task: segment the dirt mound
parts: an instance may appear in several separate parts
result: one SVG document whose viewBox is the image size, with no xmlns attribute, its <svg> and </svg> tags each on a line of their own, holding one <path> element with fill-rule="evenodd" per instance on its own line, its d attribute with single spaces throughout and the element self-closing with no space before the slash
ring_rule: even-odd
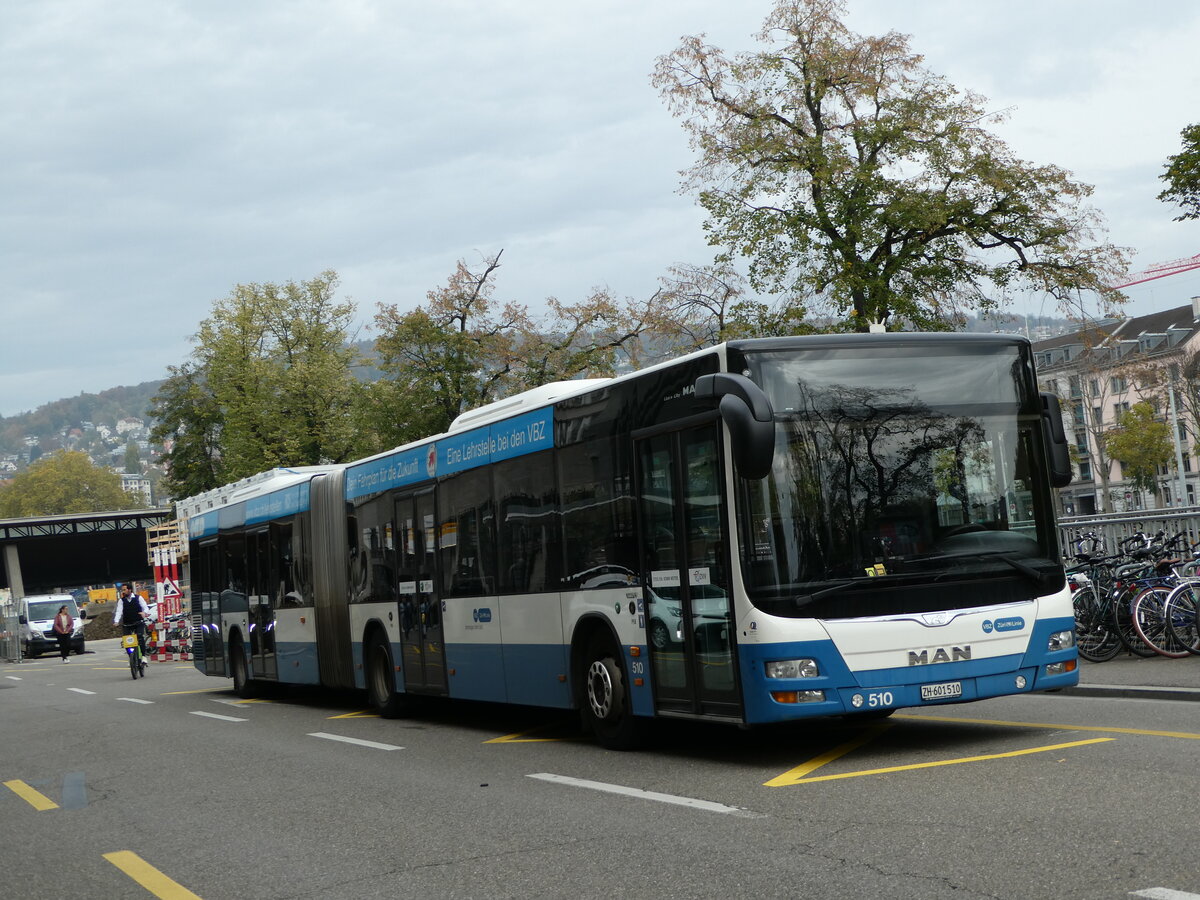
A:
<svg viewBox="0 0 1200 900">
<path fill-rule="evenodd" d="M 112 614 L 110 610 L 107 615 L 102 614 L 87 619 L 84 628 L 85 640 L 102 640 L 122 636 L 122 626 L 112 624 Z"/>
</svg>

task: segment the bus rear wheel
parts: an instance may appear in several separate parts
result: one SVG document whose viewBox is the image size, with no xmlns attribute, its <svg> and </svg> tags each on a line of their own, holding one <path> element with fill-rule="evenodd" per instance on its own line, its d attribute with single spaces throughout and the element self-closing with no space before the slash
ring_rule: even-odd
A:
<svg viewBox="0 0 1200 900">
<path fill-rule="evenodd" d="M 395 687 L 394 666 L 389 642 L 378 632 L 371 639 L 368 645 L 366 660 L 366 681 L 370 705 L 384 718 L 397 718 L 406 713 L 410 707 L 409 697 L 396 691 Z"/>
<path fill-rule="evenodd" d="M 238 697 L 245 699 L 251 698 L 254 693 L 254 683 L 249 677 L 249 672 L 244 650 L 240 638 L 231 645 L 231 669 L 234 685 L 234 691 Z"/>
<path fill-rule="evenodd" d="M 622 750 L 634 749 L 641 744 L 643 737 L 643 724 L 634 716 L 624 671 L 613 645 L 606 641 L 593 642 L 585 658 L 584 679 L 583 716 L 585 724 L 596 737 L 600 744 L 609 749 Z"/>
</svg>

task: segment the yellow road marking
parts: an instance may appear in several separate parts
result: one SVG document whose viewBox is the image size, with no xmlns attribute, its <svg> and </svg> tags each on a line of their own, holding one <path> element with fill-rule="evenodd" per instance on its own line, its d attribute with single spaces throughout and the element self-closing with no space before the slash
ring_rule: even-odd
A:
<svg viewBox="0 0 1200 900">
<path fill-rule="evenodd" d="M 330 719 L 374 718 L 379 718 L 380 714 L 369 709 L 360 711 L 326 717 Z"/>
<path fill-rule="evenodd" d="M 884 774 L 981 761 L 1003 759 L 1111 741 L 1115 738 L 1096 738 L 1087 740 L 978 756 L 865 770 L 832 775 L 797 778 L 784 783 L 778 778 L 766 783 L 769 786 L 782 786 L 786 784 L 797 784 L 836 780 L 871 775 Z"/>
<path fill-rule="evenodd" d="M 59 808 L 58 804 L 24 782 L 19 780 L 9 780 L 3 784 L 39 811 L 44 811 Z"/>
<path fill-rule="evenodd" d="M 764 786 L 785 786 L 797 783 L 802 780 L 809 773 L 829 763 L 862 746 L 879 735 L 890 727 L 890 723 L 880 723 L 865 730 L 862 735 L 829 751 L 766 782 Z"/>
<path fill-rule="evenodd" d="M 525 735 L 530 735 L 548 728 L 552 727 L 550 724 L 533 728 L 526 731 L 507 735 L 484 741 L 485 744 L 502 743 L 521 743 L 544 742 L 564 742 L 572 739 L 566 738 L 540 737 L 525 737 Z"/>
<path fill-rule="evenodd" d="M 130 851 L 119 851 L 103 854 L 103 857 L 148 891 L 162 900 L 202 900 L 197 895 L 182 886 L 143 860 L 136 854 Z"/>
<path fill-rule="evenodd" d="M 1023 727 L 1069 731 L 1078 731 L 1166 737 L 1185 739 L 1200 740 L 1200 733 L 1164 731 L 1107 726 L 1087 726 L 980 719 L 925 715 L 898 715 L 893 716 L 894 719 L 922 720 L 944 722 L 993 725 L 1011 727 Z"/>
</svg>

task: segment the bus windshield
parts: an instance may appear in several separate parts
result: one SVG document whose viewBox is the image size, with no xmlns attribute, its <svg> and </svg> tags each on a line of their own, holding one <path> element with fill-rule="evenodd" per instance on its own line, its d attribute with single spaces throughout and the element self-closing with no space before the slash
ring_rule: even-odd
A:
<svg viewBox="0 0 1200 900">
<path fill-rule="evenodd" d="M 764 480 L 748 482 L 738 500 L 744 582 L 755 606 L 778 615 L 842 618 L 929 611 L 1026 600 L 1060 589 L 1063 583 L 1045 477 L 1036 395 L 1017 344 L 1000 342 L 889 347 L 852 346 L 787 353 L 779 351 L 746 353 L 746 368 L 768 394 L 776 414 L 776 449 L 773 470 Z"/>
</svg>

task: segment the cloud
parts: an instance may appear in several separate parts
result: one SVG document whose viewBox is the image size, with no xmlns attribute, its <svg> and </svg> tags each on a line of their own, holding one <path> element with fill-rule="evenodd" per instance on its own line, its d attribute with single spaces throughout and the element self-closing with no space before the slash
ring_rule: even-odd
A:
<svg viewBox="0 0 1200 900">
<path fill-rule="evenodd" d="M 598 0 L 576 5 L 538 0 L 436 3 L 131 0 L 9 0 L 0 7 L 0 128 L 6 136 L 0 168 L 0 261 L 6 275 L 0 301 L 0 414 L 11 414 L 63 396 L 161 377 L 190 352 L 189 337 L 217 300 L 239 283 L 302 280 L 333 267 L 368 322 L 378 301 L 411 307 L 444 282 L 457 260 L 505 250 L 498 295 L 534 305 L 551 295 L 572 302 L 604 284 L 621 296 L 646 296 L 671 264 L 711 260 L 693 198 L 679 194 L 679 172 L 693 159 L 683 131 L 648 84 L 655 57 L 674 49 L 681 35 L 702 32 L 727 51 L 749 50 L 769 4 L 736 5 L 709 0 Z M 1197 71 L 1190 61 L 1200 35 L 1200 12 L 1185 2 L 1146 4 L 1131 16 L 1127 3 L 1013 2 L 1002 9 L 942 0 L 900 5 L 888 0 L 851 0 L 851 25 L 860 32 L 905 31 L 933 69 L 1013 113 L 996 131 L 1023 158 L 1058 164 L 1097 186 L 1096 203 L 1108 216 L 1115 242 L 1138 247 L 1146 263 L 1199 251 L 1196 228 L 1170 222 L 1172 212 L 1154 199 L 1160 168 L 1194 110 Z"/>
</svg>

